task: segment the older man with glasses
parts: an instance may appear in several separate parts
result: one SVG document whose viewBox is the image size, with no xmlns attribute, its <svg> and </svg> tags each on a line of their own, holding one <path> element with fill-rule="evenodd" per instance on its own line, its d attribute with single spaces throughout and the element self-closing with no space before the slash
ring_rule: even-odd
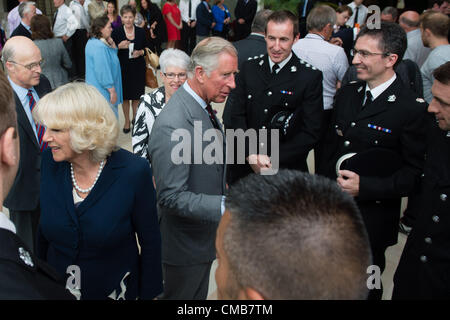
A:
<svg viewBox="0 0 450 320">
<path fill-rule="evenodd" d="M 33 250 L 40 213 L 40 169 L 41 153 L 46 147 L 43 138 L 45 128 L 35 124 L 31 112 L 38 100 L 51 90 L 51 86 L 47 78 L 41 74 L 43 61 L 39 48 L 28 37 L 16 36 L 7 41 L 2 54 L 2 60 L 8 75 L 9 81 L 14 91 L 20 141 L 20 159 L 18 173 L 11 189 L 3 205 L 10 210 L 10 217 L 16 227 L 18 236 Z"/>
</svg>

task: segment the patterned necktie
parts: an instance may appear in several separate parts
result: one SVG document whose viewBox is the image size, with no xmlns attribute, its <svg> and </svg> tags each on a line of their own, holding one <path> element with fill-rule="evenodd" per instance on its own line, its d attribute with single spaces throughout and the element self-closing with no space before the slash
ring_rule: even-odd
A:
<svg viewBox="0 0 450 320">
<path fill-rule="evenodd" d="M 209 117 L 214 127 L 215 128 L 220 130 L 220 127 L 217 122 L 215 117 L 214 112 L 210 104 L 209 103 L 206 107 L 206 109 L 208 112 Z"/>
<path fill-rule="evenodd" d="M 40 125 L 41 124 L 36 124 L 36 129 L 39 143 L 41 152 L 46 149 L 48 144 L 45 142 L 43 142 L 43 138 L 45 131 L 45 127 Z M 28 90 L 27 97 L 28 95 L 29 101 L 29 105 L 31 112 L 32 112 L 36 104 L 36 102 L 32 94 L 32 90 Z"/>
</svg>

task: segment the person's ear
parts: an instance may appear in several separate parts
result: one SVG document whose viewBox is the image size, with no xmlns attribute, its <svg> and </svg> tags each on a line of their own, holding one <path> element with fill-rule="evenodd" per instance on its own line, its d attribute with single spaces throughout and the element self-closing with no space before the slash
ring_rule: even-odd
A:
<svg viewBox="0 0 450 320">
<path fill-rule="evenodd" d="M 12 166 L 16 165 L 19 160 L 18 146 L 17 139 L 16 129 L 10 126 L 0 138 L 0 161 L 8 166 Z"/>
<path fill-rule="evenodd" d="M 239 297 L 240 300 L 265 300 L 263 296 L 256 290 L 252 288 L 247 287 L 240 290 Z"/>
</svg>

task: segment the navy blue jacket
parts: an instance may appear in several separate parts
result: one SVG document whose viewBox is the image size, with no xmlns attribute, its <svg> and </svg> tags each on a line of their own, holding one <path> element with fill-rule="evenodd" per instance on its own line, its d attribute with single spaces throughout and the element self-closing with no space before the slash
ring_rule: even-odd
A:
<svg viewBox="0 0 450 320">
<path fill-rule="evenodd" d="M 123 283 L 126 288 L 125 299 L 151 299 L 162 292 L 161 250 L 161 242 L 156 210 L 155 192 L 152 181 L 152 173 L 147 161 L 121 149 L 111 154 L 94 188 L 79 206 L 74 206 L 69 162 L 55 162 L 48 148 L 42 155 L 41 178 L 41 216 L 38 238 L 38 255 L 45 260 L 62 275 L 66 275 L 67 266 L 76 265 L 81 268 L 81 299 L 106 299 L 115 289 L 118 296 L 123 290 Z M 139 255 L 136 234 L 141 248 Z"/>
</svg>

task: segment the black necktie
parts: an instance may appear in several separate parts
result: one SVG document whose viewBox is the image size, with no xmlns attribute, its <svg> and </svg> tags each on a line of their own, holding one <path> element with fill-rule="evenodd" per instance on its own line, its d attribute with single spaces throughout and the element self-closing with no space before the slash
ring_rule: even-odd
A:
<svg viewBox="0 0 450 320">
<path fill-rule="evenodd" d="M 215 117 L 214 112 L 210 104 L 209 103 L 206 107 L 206 109 L 208 112 L 209 117 L 214 127 L 215 128 L 220 130 L 220 127 L 217 122 Z"/>
<path fill-rule="evenodd" d="M 55 24 L 58 12 L 58 9 L 57 9 L 54 14 L 53 20 L 53 24 L 52 29 L 53 29 Z"/>
<path fill-rule="evenodd" d="M 363 109 L 373 101 L 373 97 L 370 90 L 369 90 L 367 91 L 366 92 L 366 100 L 362 107 L 362 109 Z"/>
<path fill-rule="evenodd" d="M 356 9 L 355 17 L 354 19 L 354 23 L 353 27 L 355 27 L 356 23 L 358 23 L 359 5 Z"/>
<path fill-rule="evenodd" d="M 277 64 L 274 64 L 272 67 L 272 74 L 274 74 L 275 75 L 277 70 L 281 67 Z"/>
<path fill-rule="evenodd" d="M 189 0 L 189 8 L 188 6 L 189 10 L 188 8 L 189 12 L 189 22 L 191 20 L 192 12 L 192 5 L 191 0 Z"/>
</svg>

